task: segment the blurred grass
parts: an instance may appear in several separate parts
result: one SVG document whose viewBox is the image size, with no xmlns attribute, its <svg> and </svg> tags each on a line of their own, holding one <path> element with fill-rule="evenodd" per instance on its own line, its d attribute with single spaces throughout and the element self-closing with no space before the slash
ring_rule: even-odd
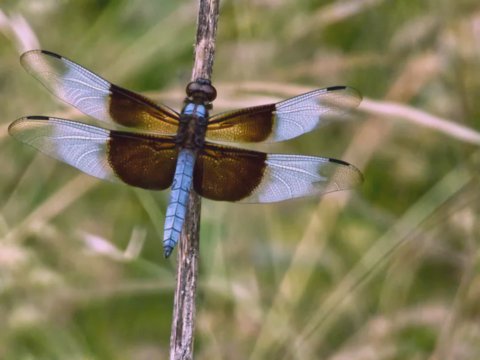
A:
<svg viewBox="0 0 480 360">
<path fill-rule="evenodd" d="M 196 348 L 197 359 L 480 359 L 479 201 L 479 146 L 458 138 L 433 122 L 427 127 L 403 119 L 402 114 L 380 115 L 365 107 L 350 120 L 271 148 L 275 151 L 330 156 L 346 160 L 363 168 L 365 184 L 353 191 L 273 205 L 249 206 L 203 201 L 201 234 L 201 271 Z M 20 68 L 17 57 L 24 47 L 37 41 L 24 30 L 30 25 L 42 48 L 58 52 L 121 85 L 148 93 L 178 109 L 183 98 L 183 89 L 190 76 L 197 6 L 191 1 L 4 1 L 0 4 L 0 94 L 1 98 L 0 151 L 2 174 L 0 181 L 0 359 L 167 359 L 174 280 L 174 261 L 162 259 L 161 240 L 166 193 L 153 193 L 95 181 L 12 140 L 5 133 L 9 123 L 20 116 L 38 114 L 79 118 L 78 114 L 58 102 Z M 214 76 L 219 92 L 215 112 L 280 99 L 317 87 L 346 83 L 359 89 L 366 98 L 406 104 L 459 125 L 480 131 L 480 5 L 474 0 L 411 1 L 395 2 L 383 0 L 302 1 L 255 0 L 222 2 Z M 22 28 L 18 37 L 12 30 Z"/>
</svg>

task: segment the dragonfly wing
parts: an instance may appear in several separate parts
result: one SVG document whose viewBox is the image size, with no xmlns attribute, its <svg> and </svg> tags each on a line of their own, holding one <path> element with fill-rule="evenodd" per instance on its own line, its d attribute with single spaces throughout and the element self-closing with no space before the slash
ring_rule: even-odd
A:
<svg viewBox="0 0 480 360">
<path fill-rule="evenodd" d="M 38 80 L 51 92 L 59 98 L 75 107 L 85 114 L 107 123 L 136 128 L 140 130 L 146 130 L 166 135 L 176 134 L 179 115 L 173 110 L 163 105 L 157 105 L 152 101 L 145 97 L 110 83 L 104 79 L 63 56 L 44 50 L 33 50 L 25 53 L 21 56 L 21 63 L 28 72 Z"/>
<path fill-rule="evenodd" d="M 360 171 L 352 165 L 340 160 L 328 158 L 296 155 L 272 154 L 228 147 L 207 143 L 203 151 L 199 153 L 195 166 L 194 175 L 194 189 L 200 195 L 213 200 L 253 203 L 269 203 L 307 196 L 320 195 L 330 192 L 349 189 L 361 183 L 363 179 Z"/>
<path fill-rule="evenodd" d="M 351 87 L 336 86 L 312 91 L 275 104 L 270 104 L 237 110 L 212 116 L 209 121 L 206 135 L 208 139 L 218 141 L 245 142 L 272 142 L 288 140 L 309 132 L 334 120 L 338 120 L 348 111 L 358 106 L 361 101 L 361 96 L 359 92 Z"/>
<path fill-rule="evenodd" d="M 121 182 L 134 186 L 149 189 L 162 190 L 168 188 L 172 183 L 177 153 L 173 138 L 128 133 L 117 131 L 111 131 L 77 122 L 63 119 L 40 116 L 31 116 L 16 120 L 9 128 L 9 133 L 18 140 L 32 146 L 49 156 L 66 163 L 94 177 L 115 182 Z"/>
</svg>

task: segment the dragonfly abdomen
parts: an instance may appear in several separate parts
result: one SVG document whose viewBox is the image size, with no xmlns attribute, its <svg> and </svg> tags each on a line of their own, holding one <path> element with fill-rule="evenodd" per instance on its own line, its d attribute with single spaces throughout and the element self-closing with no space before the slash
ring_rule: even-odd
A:
<svg viewBox="0 0 480 360">
<path fill-rule="evenodd" d="M 182 228 L 184 223 L 188 201 L 189 193 L 192 186 L 192 179 L 195 160 L 195 152 L 189 149 L 181 149 L 178 155 L 177 163 L 170 195 L 170 199 L 166 214 L 164 230 L 164 237 L 163 244 L 165 257 L 168 257 L 179 240 Z"/>
</svg>

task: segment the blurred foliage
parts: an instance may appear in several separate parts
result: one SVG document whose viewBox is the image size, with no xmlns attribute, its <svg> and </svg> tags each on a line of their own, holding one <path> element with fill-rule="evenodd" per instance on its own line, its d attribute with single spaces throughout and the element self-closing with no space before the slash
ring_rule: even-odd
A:
<svg viewBox="0 0 480 360">
<path fill-rule="evenodd" d="M 197 318 L 196 359 L 480 359 L 479 190 L 478 174 L 480 162 L 478 147 L 436 130 L 392 117 L 355 113 L 351 120 L 273 147 L 274 151 L 339 157 L 362 168 L 366 180 L 361 189 L 267 206 L 239 205 L 203 201 L 201 236 L 201 271 Z M 0 3 L 0 160 L 3 168 L 0 183 L 0 359 L 167 359 L 173 295 L 175 257 L 162 259 L 161 238 L 167 192 L 153 193 L 95 181 L 8 138 L 7 125 L 19 116 L 39 114 L 78 118 L 78 114 L 54 99 L 17 64 L 21 47 L 12 30 L 22 17 L 37 36 L 41 47 L 68 57 L 122 86 L 144 92 L 179 109 L 190 76 L 196 19 L 195 1 L 61 1 L 5 0 Z M 406 1 L 368 0 L 317 1 L 232 0 L 222 1 L 214 76 L 219 92 L 215 111 L 293 96 L 301 86 L 306 89 L 346 83 L 359 89 L 365 97 L 404 103 L 480 131 L 480 4 L 476 0 Z"/>
</svg>

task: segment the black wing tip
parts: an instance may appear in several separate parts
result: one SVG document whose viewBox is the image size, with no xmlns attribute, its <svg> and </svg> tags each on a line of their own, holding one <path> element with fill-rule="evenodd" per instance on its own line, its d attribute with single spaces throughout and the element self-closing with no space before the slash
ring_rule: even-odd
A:
<svg viewBox="0 0 480 360">
<path fill-rule="evenodd" d="M 330 162 L 346 166 L 353 170 L 357 173 L 359 181 L 357 182 L 359 183 L 363 183 L 364 181 L 364 177 L 362 173 L 358 168 L 351 164 L 345 161 L 339 159 L 329 158 L 329 162 Z"/>
<path fill-rule="evenodd" d="M 353 87 L 341 85 L 336 85 L 338 86 L 331 86 L 326 88 L 326 91 L 329 92 L 345 90 L 349 91 L 353 94 L 360 100 L 362 100 L 363 97 L 360 91 Z"/>
<path fill-rule="evenodd" d="M 335 86 L 331 86 L 326 88 L 327 91 L 334 91 L 343 90 L 348 88 L 347 86 L 339 85 Z"/>
<path fill-rule="evenodd" d="M 36 115 L 34 116 L 27 116 L 19 118 L 12 122 L 8 127 L 8 133 L 12 136 L 14 136 L 15 130 L 16 127 L 20 124 L 27 120 L 39 120 L 46 121 L 50 120 L 50 117 L 46 116 Z"/>
<path fill-rule="evenodd" d="M 25 57 L 29 56 L 31 54 L 42 54 L 50 56 L 58 59 L 62 59 L 63 57 L 60 55 L 56 53 L 52 52 L 48 50 L 36 49 L 31 49 L 33 50 L 29 50 L 21 54 L 20 58 L 20 62 L 22 63 L 25 61 Z"/>
<path fill-rule="evenodd" d="M 349 163 L 342 160 L 331 158 L 327 159 L 331 162 L 340 164 L 342 165 L 351 166 L 351 164 L 349 164 Z"/>
<path fill-rule="evenodd" d="M 28 116 L 24 117 L 24 119 L 33 120 L 50 120 L 50 117 L 48 116 L 38 115 L 34 115 L 32 116 Z"/>
<path fill-rule="evenodd" d="M 40 50 L 41 53 L 54 57 L 60 59 L 62 59 L 62 56 L 48 50 Z"/>
</svg>

